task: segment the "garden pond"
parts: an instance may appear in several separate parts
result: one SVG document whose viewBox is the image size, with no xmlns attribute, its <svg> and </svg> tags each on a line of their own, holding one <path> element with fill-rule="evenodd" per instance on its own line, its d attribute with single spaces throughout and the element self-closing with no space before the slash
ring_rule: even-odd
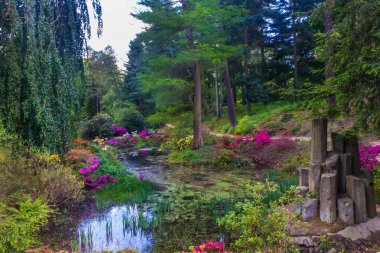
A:
<svg viewBox="0 0 380 253">
<path fill-rule="evenodd" d="M 235 203 L 243 199 L 243 195 L 240 195 L 245 184 L 253 182 L 261 176 L 251 171 L 238 170 L 214 171 L 201 168 L 194 170 L 178 166 L 174 168 L 166 165 L 165 157 L 159 156 L 148 157 L 138 160 L 128 159 L 124 155 L 119 158 L 130 174 L 144 174 L 144 180 L 151 182 L 156 190 L 147 202 L 141 203 L 112 204 L 103 209 L 98 209 L 94 202 L 89 203 L 88 211 L 80 213 L 77 222 L 73 223 L 71 230 L 75 238 L 71 240 L 71 249 L 78 252 L 88 253 L 103 252 L 117 252 L 128 249 L 132 249 L 142 253 L 175 252 L 188 249 L 189 246 L 208 240 L 219 241 L 223 240 L 223 230 L 217 226 L 216 220 L 224 216 L 228 211 L 232 209 Z"/>
</svg>

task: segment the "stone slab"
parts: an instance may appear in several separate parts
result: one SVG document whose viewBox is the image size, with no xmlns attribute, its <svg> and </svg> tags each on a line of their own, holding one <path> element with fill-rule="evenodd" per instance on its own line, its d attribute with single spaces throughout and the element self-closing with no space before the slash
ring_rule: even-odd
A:
<svg viewBox="0 0 380 253">
<path fill-rule="evenodd" d="M 356 223 L 362 223 L 367 221 L 366 197 L 365 191 L 365 187 L 364 183 L 362 179 L 354 176 L 347 176 L 346 179 L 346 188 L 348 196 L 353 199 L 354 204 L 355 222 Z"/>
<path fill-rule="evenodd" d="M 326 174 L 322 174 L 321 178 L 320 191 L 320 220 L 328 224 L 332 224 L 336 221 L 337 215 L 337 200 L 336 181 L 337 175 L 333 173 L 324 173 Z"/>
<path fill-rule="evenodd" d="M 338 199 L 338 215 L 341 221 L 348 225 L 354 225 L 355 221 L 354 212 L 354 204 L 352 199 L 347 197 L 346 198 L 342 198 Z"/>
</svg>

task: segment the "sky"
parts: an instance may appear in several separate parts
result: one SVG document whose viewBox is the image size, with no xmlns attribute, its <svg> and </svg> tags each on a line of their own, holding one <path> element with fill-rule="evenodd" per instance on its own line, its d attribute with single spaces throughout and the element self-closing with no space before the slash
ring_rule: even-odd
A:
<svg viewBox="0 0 380 253">
<path fill-rule="evenodd" d="M 103 35 L 99 38 L 97 37 L 96 32 L 97 25 L 95 20 L 92 18 L 91 22 L 92 30 L 92 37 L 88 43 L 92 48 L 99 51 L 110 45 L 115 51 L 118 61 L 118 66 L 123 69 L 123 65 L 127 58 L 127 53 L 129 50 L 129 42 L 135 38 L 137 34 L 143 30 L 144 24 L 132 16 L 131 13 L 135 13 L 139 8 L 137 4 L 138 0 L 100 0 L 103 11 Z M 89 8 L 91 5 L 89 2 Z"/>
</svg>

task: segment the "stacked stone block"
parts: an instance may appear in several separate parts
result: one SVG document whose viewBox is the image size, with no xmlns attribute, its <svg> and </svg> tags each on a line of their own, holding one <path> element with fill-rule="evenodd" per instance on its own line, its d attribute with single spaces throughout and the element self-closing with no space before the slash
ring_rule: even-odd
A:
<svg viewBox="0 0 380 253">
<path fill-rule="evenodd" d="M 317 217 L 319 212 L 319 217 L 324 223 L 333 224 L 338 218 L 348 225 L 365 222 L 370 218 L 376 216 L 376 209 L 373 180 L 370 174 L 360 169 L 359 146 L 357 137 L 345 138 L 335 133 L 331 133 L 332 147 L 332 151 L 327 151 L 327 119 L 314 119 L 312 122 L 312 132 L 310 166 L 307 168 L 300 168 L 299 173 L 300 177 L 298 189 L 302 196 L 307 196 L 309 191 L 309 198 L 301 206 L 302 219 L 306 221 Z"/>
</svg>

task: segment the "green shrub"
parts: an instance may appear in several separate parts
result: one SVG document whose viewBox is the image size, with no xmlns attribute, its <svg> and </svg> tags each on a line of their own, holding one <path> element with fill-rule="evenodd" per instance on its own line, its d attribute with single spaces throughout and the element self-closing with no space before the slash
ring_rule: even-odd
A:
<svg viewBox="0 0 380 253">
<path fill-rule="evenodd" d="M 202 156 L 202 155 L 199 151 L 195 150 L 185 150 L 181 151 L 176 151 L 169 154 L 168 158 L 168 162 L 173 164 L 177 164 L 188 165 L 193 166 L 193 165 L 201 163 L 203 161 Z"/>
<path fill-rule="evenodd" d="M 288 252 L 290 245 L 288 233 L 285 228 L 289 223 L 292 216 L 284 206 L 293 199 L 299 199 L 295 192 L 295 188 L 293 188 L 286 194 L 281 197 L 281 199 L 265 204 L 265 199 L 267 195 L 279 191 L 278 186 L 274 182 L 266 181 L 266 182 L 248 186 L 249 194 L 249 198 L 242 202 L 236 204 L 234 211 L 229 212 L 226 216 L 219 220 L 219 224 L 224 227 L 230 234 L 231 238 L 235 240 L 231 245 L 243 253 L 258 252 L 272 249 L 278 252 Z"/>
<path fill-rule="evenodd" d="M 8 253 L 9 252 L 18 252 L 23 251 L 38 244 L 37 236 L 40 229 L 43 225 L 47 224 L 49 215 L 51 211 L 46 204 L 45 204 L 39 199 L 32 201 L 30 197 L 25 200 L 17 203 L 16 207 L 8 206 L 6 204 L 0 203 L 0 252 Z"/>
<path fill-rule="evenodd" d="M 132 131 L 136 131 L 144 129 L 145 121 L 143 116 L 140 112 L 135 109 L 131 108 L 124 108 L 115 112 L 115 121 L 117 125 L 125 127 L 129 130 Z"/>
<path fill-rule="evenodd" d="M 297 172 L 298 169 L 301 168 L 307 167 L 309 163 L 310 159 L 310 149 L 306 149 L 300 154 L 296 155 L 292 155 L 290 156 L 286 159 L 282 169 L 287 172 L 291 172 L 292 173 Z"/>
<path fill-rule="evenodd" d="M 96 137 L 107 137 L 112 136 L 113 132 L 111 126 L 112 128 L 112 117 L 107 114 L 99 114 L 88 120 L 86 121 L 81 123 L 80 129 L 80 133 L 83 138 L 88 139 L 93 139 Z"/>
<path fill-rule="evenodd" d="M 380 163 L 377 163 L 375 166 L 374 177 L 374 181 L 375 193 L 376 203 L 380 205 Z"/>
</svg>

